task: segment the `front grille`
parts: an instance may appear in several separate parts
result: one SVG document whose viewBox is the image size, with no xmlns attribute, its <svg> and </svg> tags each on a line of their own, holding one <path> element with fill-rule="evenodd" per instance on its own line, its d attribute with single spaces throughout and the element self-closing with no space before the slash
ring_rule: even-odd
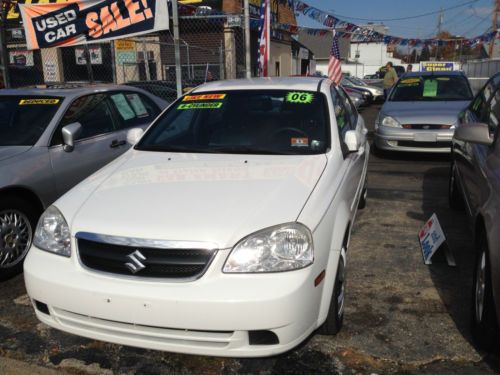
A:
<svg viewBox="0 0 500 375">
<path fill-rule="evenodd" d="M 451 125 L 431 124 L 405 124 L 404 123 L 403 128 L 408 129 L 413 129 L 428 130 L 447 129 L 451 128 Z"/>
<path fill-rule="evenodd" d="M 181 279 L 199 277 L 206 271 L 217 250 L 197 249 L 174 249 L 168 248 L 162 249 L 120 245 L 92 241 L 80 238 L 77 239 L 79 256 L 83 265 L 91 269 L 110 273 L 140 277 L 159 278 L 172 278 Z M 135 261 L 129 257 L 135 254 Z M 134 271 L 129 268 L 136 266 Z M 136 252 L 140 253 L 139 257 Z"/>
<path fill-rule="evenodd" d="M 398 141 L 398 146 L 402 147 L 423 148 L 450 148 L 451 146 L 451 142 L 424 142 L 404 141 Z"/>
</svg>

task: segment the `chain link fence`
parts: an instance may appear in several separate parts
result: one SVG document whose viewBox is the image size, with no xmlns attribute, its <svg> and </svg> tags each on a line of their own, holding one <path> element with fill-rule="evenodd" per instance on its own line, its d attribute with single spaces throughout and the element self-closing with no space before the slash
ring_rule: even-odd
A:
<svg viewBox="0 0 500 375">
<path fill-rule="evenodd" d="M 172 29 L 139 37 L 111 41 L 103 43 L 28 51 L 25 46 L 22 28 L 10 28 L 6 26 L 6 39 L 9 59 L 8 65 L 11 88 L 45 85 L 62 85 L 88 83 L 105 83 L 128 84 L 144 88 L 165 99 L 172 100 L 177 96 L 176 85 L 175 47 Z M 179 30 L 180 68 L 183 91 L 208 81 L 245 77 L 245 45 L 242 15 L 206 15 L 179 16 Z"/>
</svg>

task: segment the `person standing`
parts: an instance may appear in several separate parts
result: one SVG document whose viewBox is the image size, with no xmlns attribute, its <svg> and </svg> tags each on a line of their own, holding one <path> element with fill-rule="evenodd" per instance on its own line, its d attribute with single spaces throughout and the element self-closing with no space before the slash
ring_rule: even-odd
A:
<svg viewBox="0 0 500 375">
<path fill-rule="evenodd" d="M 392 87 L 394 86 L 398 79 L 398 76 L 393 66 L 392 62 L 388 62 L 385 67 L 386 67 L 386 72 L 384 76 L 383 83 L 383 85 L 385 97 L 387 99 L 389 93 Z"/>
</svg>

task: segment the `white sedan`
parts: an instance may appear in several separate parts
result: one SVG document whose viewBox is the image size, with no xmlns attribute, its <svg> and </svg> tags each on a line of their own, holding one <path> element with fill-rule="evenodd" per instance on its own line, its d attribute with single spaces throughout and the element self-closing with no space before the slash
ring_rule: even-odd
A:
<svg viewBox="0 0 500 375">
<path fill-rule="evenodd" d="M 215 82 L 203 85 L 176 101 L 156 119 L 134 148 L 78 185 L 48 208 L 39 221 L 32 246 L 24 265 L 26 287 L 38 318 L 50 326 L 81 336 L 132 346 L 184 353 L 239 357 L 268 356 L 284 352 L 296 346 L 319 327 L 324 334 L 336 334 L 341 327 L 344 309 L 346 257 L 352 225 L 358 208 L 366 203 L 366 174 L 369 151 L 364 122 L 344 92 L 329 80 L 320 78 L 275 78 Z"/>
</svg>

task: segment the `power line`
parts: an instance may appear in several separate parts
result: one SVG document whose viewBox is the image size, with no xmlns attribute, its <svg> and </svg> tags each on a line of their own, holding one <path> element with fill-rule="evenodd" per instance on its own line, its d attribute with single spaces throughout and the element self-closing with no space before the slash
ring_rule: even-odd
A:
<svg viewBox="0 0 500 375">
<path fill-rule="evenodd" d="M 446 11 L 456 9 L 468 5 L 478 2 L 480 0 L 473 0 L 463 3 L 459 4 L 455 6 L 450 7 L 431 12 L 425 13 L 419 15 L 403 17 L 399 18 L 381 19 L 369 19 L 363 18 L 353 17 L 337 14 L 335 12 L 335 16 L 346 19 L 358 20 L 372 22 L 396 21 L 401 20 L 405 20 L 419 18 L 437 14 L 441 13 L 442 11 Z"/>
</svg>

